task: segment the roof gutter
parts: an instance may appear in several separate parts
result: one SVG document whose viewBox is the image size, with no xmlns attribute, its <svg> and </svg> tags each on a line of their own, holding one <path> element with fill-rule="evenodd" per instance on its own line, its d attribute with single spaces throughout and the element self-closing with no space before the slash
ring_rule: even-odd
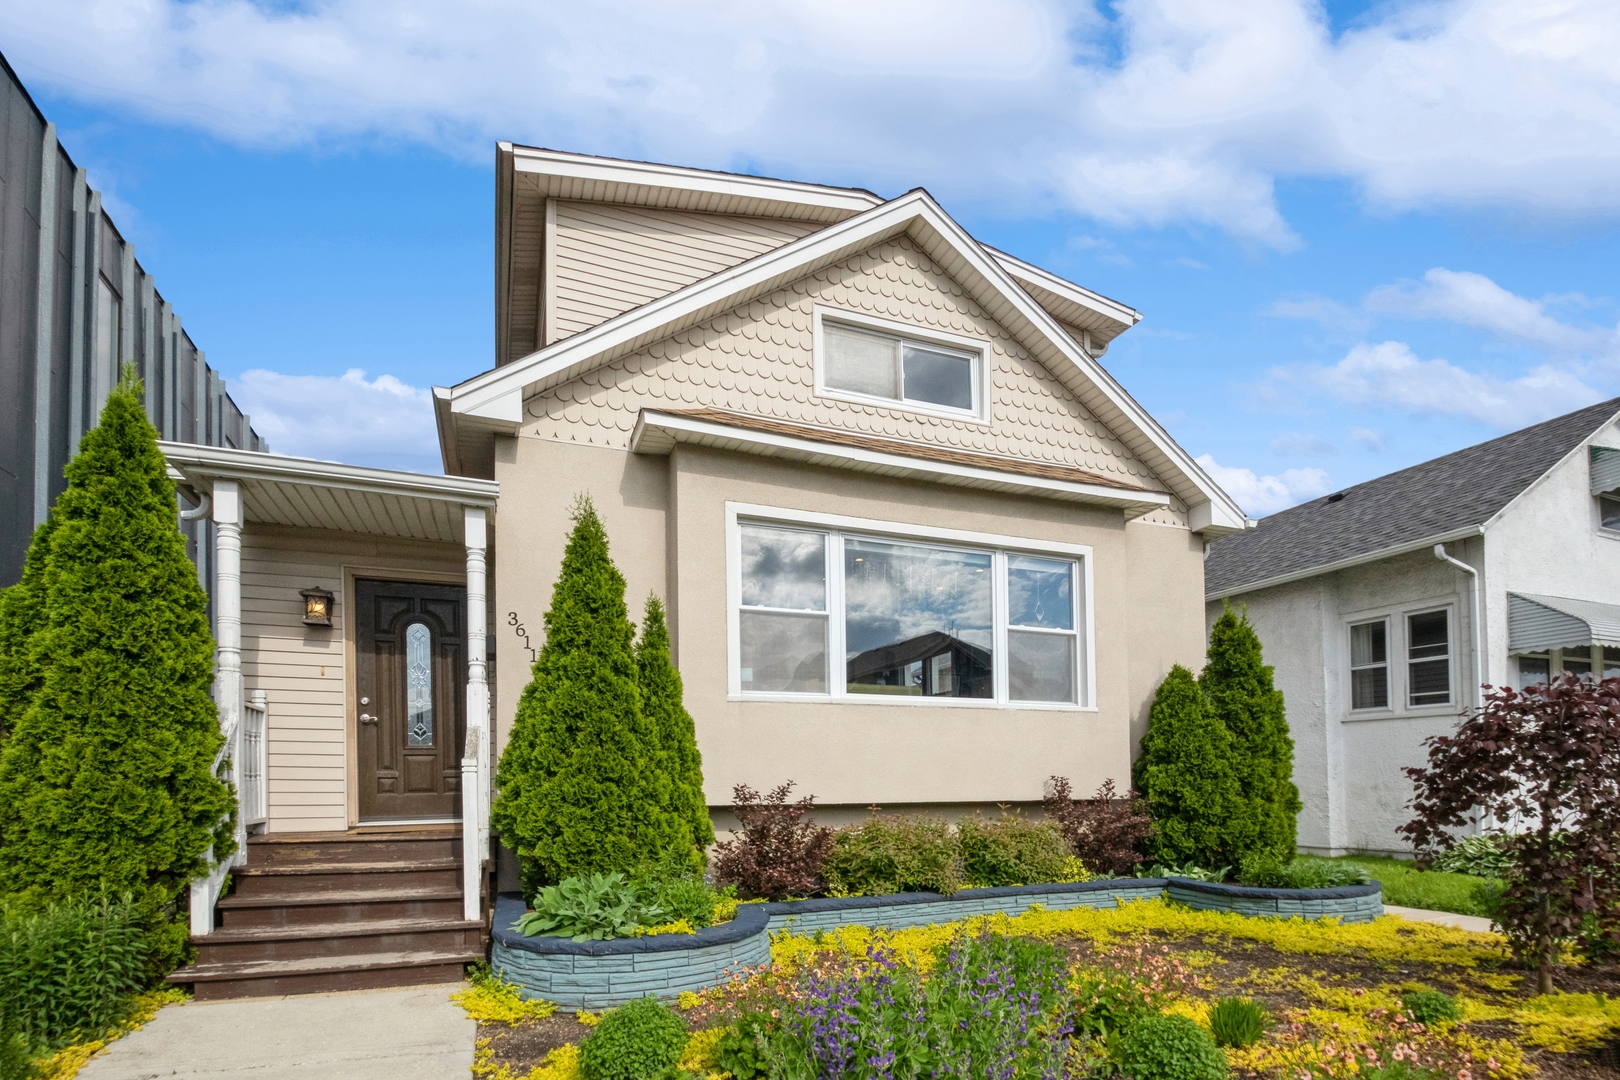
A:
<svg viewBox="0 0 1620 1080">
<path fill-rule="evenodd" d="M 1263 589 L 1291 583 L 1349 568 L 1431 548 L 1436 545 L 1484 534 L 1485 526 L 1476 525 L 1341 560 L 1261 580 L 1232 589 L 1206 593 L 1206 602 L 1227 599 Z"/>
</svg>

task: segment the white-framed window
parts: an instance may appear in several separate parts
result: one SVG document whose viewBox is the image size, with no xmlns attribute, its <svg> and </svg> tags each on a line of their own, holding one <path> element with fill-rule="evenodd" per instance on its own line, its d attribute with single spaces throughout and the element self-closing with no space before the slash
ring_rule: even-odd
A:
<svg viewBox="0 0 1620 1080">
<path fill-rule="evenodd" d="M 1390 688 L 1388 644 L 1388 619 L 1379 619 L 1350 625 L 1351 658 L 1350 662 L 1351 710 L 1388 709 L 1390 701 Z"/>
<path fill-rule="evenodd" d="M 1451 700 L 1450 620 L 1448 608 L 1406 615 L 1407 677 L 1408 706 L 1416 707 L 1449 704 Z"/>
<path fill-rule="evenodd" d="M 1620 531 L 1620 492 L 1606 492 L 1597 496 L 1600 524 L 1603 529 L 1615 531 Z"/>
<path fill-rule="evenodd" d="M 1584 677 L 1606 679 L 1620 677 L 1620 648 L 1588 645 L 1568 647 L 1539 654 L 1522 654 L 1515 656 L 1517 684 L 1520 689 L 1548 682 L 1553 672 L 1568 673 Z M 1601 661 L 1601 671 L 1596 670 Z"/>
<path fill-rule="evenodd" d="M 748 698 L 1031 708 L 1092 708 L 1090 547 L 728 503 L 728 588 L 731 604 L 732 695 Z"/>
<path fill-rule="evenodd" d="M 987 348 L 981 341 L 817 305 L 814 318 L 815 350 L 815 385 L 817 394 L 982 422 L 987 418 L 988 378 Z"/>
</svg>

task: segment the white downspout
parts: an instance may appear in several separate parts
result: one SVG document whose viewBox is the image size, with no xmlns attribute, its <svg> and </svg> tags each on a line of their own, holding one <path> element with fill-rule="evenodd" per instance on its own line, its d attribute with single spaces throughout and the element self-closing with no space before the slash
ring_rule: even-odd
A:
<svg viewBox="0 0 1620 1080">
<path fill-rule="evenodd" d="M 1435 557 L 1471 575 L 1473 582 L 1471 593 L 1471 618 L 1474 632 L 1475 672 L 1473 700 L 1476 707 L 1483 707 L 1484 685 L 1488 680 L 1488 669 L 1483 618 L 1484 600 L 1482 594 L 1482 580 L 1476 568 L 1448 554 L 1444 544 L 1436 544 L 1433 549 Z"/>
</svg>

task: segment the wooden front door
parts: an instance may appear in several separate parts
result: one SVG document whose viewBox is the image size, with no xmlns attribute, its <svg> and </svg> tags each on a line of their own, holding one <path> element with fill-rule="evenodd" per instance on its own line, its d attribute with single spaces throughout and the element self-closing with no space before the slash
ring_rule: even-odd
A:
<svg viewBox="0 0 1620 1080">
<path fill-rule="evenodd" d="M 353 716 L 356 725 L 360 820 L 445 819 L 460 816 L 460 764 L 465 736 L 465 591 L 462 587 L 360 579 L 356 581 L 356 700 Z"/>
</svg>

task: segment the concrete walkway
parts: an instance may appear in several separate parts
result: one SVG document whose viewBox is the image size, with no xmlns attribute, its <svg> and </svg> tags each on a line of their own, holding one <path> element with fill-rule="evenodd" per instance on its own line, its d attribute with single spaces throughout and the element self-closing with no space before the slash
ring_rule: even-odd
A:
<svg viewBox="0 0 1620 1080">
<path fill-rule="evenodd" d="M 424 987 L 195 1003 L 164 1007 L 149 1024 L 115 1042 L 80 1072 L 81 1080 L 142 1080 L 240 1077 L 244 1080 L 313 1080 L 330 1077 L 346 1080 L 467 1080 L 472 1062 L 477 1024 L 448 999 L 456 984 L 441 984 Z"/>
<path fill-rule="evenodd" d="M 1410 921 L 1433 923 L 1455 927 L 1475 932 L 1483 933 L 1492 932 L 1491 919 L 1445 912 L 1396 906 L 1385 904 L 1384 908 L 1385 914 L 1397 916 Z"/>
</svg>

